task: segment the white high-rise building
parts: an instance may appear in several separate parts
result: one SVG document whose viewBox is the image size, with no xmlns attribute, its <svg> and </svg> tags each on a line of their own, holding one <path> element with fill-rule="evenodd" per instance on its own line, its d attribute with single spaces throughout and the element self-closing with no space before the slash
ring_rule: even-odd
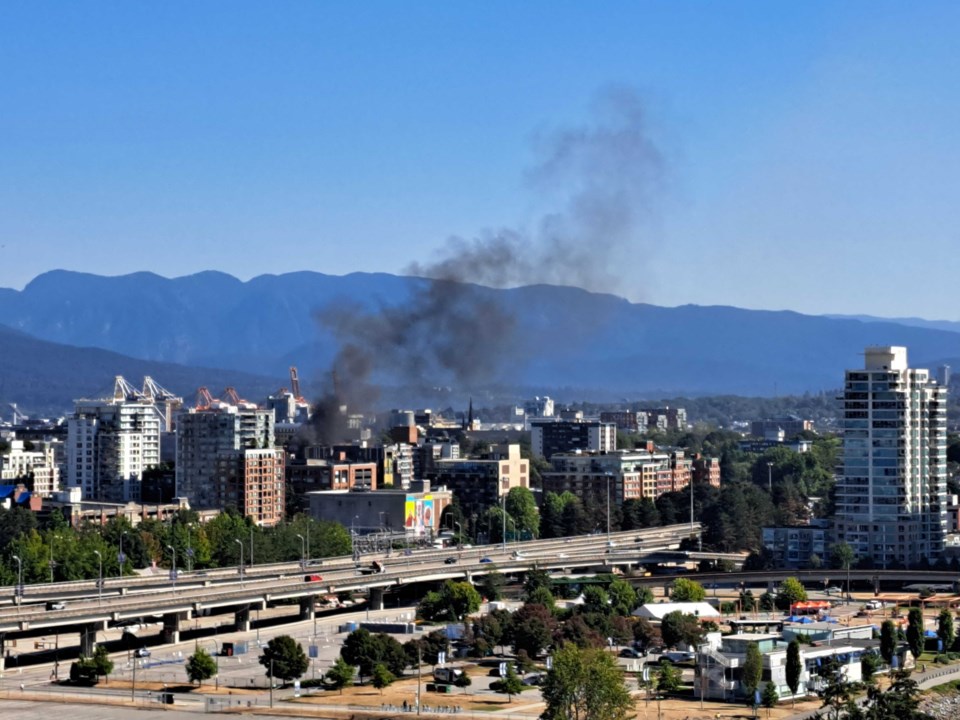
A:
<svg viewBox="0 0 960 720">
<path fill-rule="evenodd" d="M 941 553 L 947 528 L 946 503 L 946 389 L 932 380 L 928 370 L 908 368 L 906 347 L 867 347 L 863 370 L 847 370 L 843 399 L 843 452 L 836 496 L 835 541 L 850 544 L 858 558 L 869 558 L 879 567 L 916 564 L 922 559 L 935 560 Z"/>
<path fill-rule="evenodd" d="M 94 499 L 112 502 L 138 502 L 140 498 L 140 483 L 143 471 L 160 463 L 160 434 L 161 420 L 153 406 L 123 399 L 119 401 L 109 400 L 77 401 L 74 415 L 68 419 L 67 454 L 67 486 L 80 488 L 84 499 Z"/>
</svg>

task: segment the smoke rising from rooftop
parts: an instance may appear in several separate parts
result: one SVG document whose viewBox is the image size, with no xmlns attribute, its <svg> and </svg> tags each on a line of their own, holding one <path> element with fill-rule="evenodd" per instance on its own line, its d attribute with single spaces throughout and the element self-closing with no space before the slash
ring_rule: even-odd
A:
<svg viewBox="0 0 960 720">
<path fill-rule="evenodd" d="M 533 144 L 535 161 L 524 176 L 528 187 L 555 209 L 541 216 L 529 231 L 513 228 L 483 231 L 475 238 L 451 237 L 433 262 L 411 264 L 407 273 L 420 278 L 410 299 L 400 305 L 382 305 L 374 311 L 356 307 L 328 307 L 318 317 L 339 341 L 341 350 L 333 363 L 339 386 L 331 388 L 325 408 L 345 404 L 358 408 L 377 399 L 373 381 L 394 380 L 402 384 L 428 387 L 447 384 L 464 390 L 497 381 L 506 365 L 519 359 L 515 312 L 491 289 L 542 283 L 569 285 L 608 292 L 621 286 L 618 270 L 624 262 L 639 263 L 648 244 L 644 233 L 662 186 L 663 158 L 648 132 L 644 105 L 634 92 L 621 88 L 601 92 L 593 105 L 589 124 L 538 133 Z"/>
</svg>

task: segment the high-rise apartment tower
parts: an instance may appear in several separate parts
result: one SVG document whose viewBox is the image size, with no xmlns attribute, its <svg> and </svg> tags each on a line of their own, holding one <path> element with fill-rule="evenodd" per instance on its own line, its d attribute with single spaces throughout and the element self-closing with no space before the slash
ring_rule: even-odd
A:
<svg viewBox="0 0 960 720">
<path fill-rule="evenodd" d="M 836 494 L 835 541 L 850 544 L 858 558 L 870 558 L 877 567 L 917 564 L 922 559 L 934 560 L 942 553 L 947 526 L 946 507 L 946 389 L 932 380 L 929 371 L 908 367 L 906 347 L 867 347 L 864 369 L 846 371 L 843 399 L 843 451 Z"/>
</svg>

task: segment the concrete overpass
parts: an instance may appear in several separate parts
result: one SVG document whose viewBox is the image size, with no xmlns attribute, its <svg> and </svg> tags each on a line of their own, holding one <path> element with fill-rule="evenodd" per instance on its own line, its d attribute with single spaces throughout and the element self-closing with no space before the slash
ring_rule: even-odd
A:
<svg viewBox="0 0 960 720">
<path fill-rule="evenodd" d="M 453 548 L 420 550 L 405 554 L 367 556 L 359 569 L 351 557 L 245 568 L 242 576 L 237 568 L 181 574 L 175 582 L 167 577 L 131 577 L 107 579 L 99 591 L 95 580 L 27 586 L 18 604 L 14 587 L 0 588 L 0 595 L 10 602 L 0 609 L 0 658 L 5 639 L 42 634 L 78 632 L 81 653 L 91 654 L 97 632 L 125 621 L 134 621 L 146 616 L 163 617 L 163 640 L 176 643 L 183 623 L 212 609 L 233 608 L 237 630 L 249 629 L 251 610 L 263 609 L 269 603 L 281 600 L 299 600 L 299 620 L 314 618 L 316 597 L 327 594 L 357 591 L 369 592 L 371 608 L 381 608 L 386 590 L 408 584 L 475 577 L 496 570 L 505 573 L 521 573 L 536 567 L 551 571 L 636 565 L 646 562 L 685 562 L 688 554 L 676 551 L 683 539 L 700 534 L 700 524 L 687 524 L 600 535 L 483 546 L 461 550 Z M 363 574 L 374 558 L 384 565 L 383 573 Z M 64 610 L 46 610 L 45 602 L 67 600 Z M 307 581 L 309 576 L 321 576 L 321 581 Z"/>
</svg>

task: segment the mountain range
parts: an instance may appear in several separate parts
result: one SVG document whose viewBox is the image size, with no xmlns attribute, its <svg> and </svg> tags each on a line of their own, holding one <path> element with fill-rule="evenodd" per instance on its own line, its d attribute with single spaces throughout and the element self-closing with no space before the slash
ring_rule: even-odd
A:
<svg viewBox="0 0 960 720">
<path fill-rule="evenodd" d="M 224 273 L 206 272 L 170 280 L 148 272 L 112 277 L 57 270 L 38 276 L 21 291 L 0 288 L 0 359 L 0 402 L 69 408 L 72 398 L 112 386 L 113 375 L 124 374 L 136 385 L 145 373 L 170 390 L 189 397 L 201 383 L 213 389 L 231 385 L 253 400 L 285 384 L 289 366 L 296 365 L 311 393 L 320 392 L 341 343 L 324 318 L 340 312 L 339 324 L 350 323 L 351 312 L 378 319 L 380 330 L 435 285 L 421 278 L 364 273 L 336 276 L 307 272 L 259 276 L 244 282 Z M 924 322 L 816 316 L 787 311 L 761 311 L 719 306 L 661 307 L 570 287 L 536 285 L 509 289 L 471 287 L 470 301 L 479 304 L 465 315 L 451 315 L 465 327 L 467 340 L 453 351 L 475 357 L 485 373 L 472 375 L 471 383 L 531 389 L 575 400 L 596 392 L 605 396 L 638 398 L 685 394 L 771 395 L 831 390 L 841 385 L 844 369 L 860 367 L 863 348 L 869 345 L 906 345 L 912 366 L 933 367 L 960 357 L 960 335 L 947 322 L 941 327 L 917 327 Z M 417 344 L 372 344 L 379 364 L 374 380 L 403 385 L 403 377 L 389 374 L 390 368 L 416 365 L 432 338 L 419 338 Z M 418 380 L 438 385 L 458 384 L 458 377 L 436 372 Z"/>
</svg>

